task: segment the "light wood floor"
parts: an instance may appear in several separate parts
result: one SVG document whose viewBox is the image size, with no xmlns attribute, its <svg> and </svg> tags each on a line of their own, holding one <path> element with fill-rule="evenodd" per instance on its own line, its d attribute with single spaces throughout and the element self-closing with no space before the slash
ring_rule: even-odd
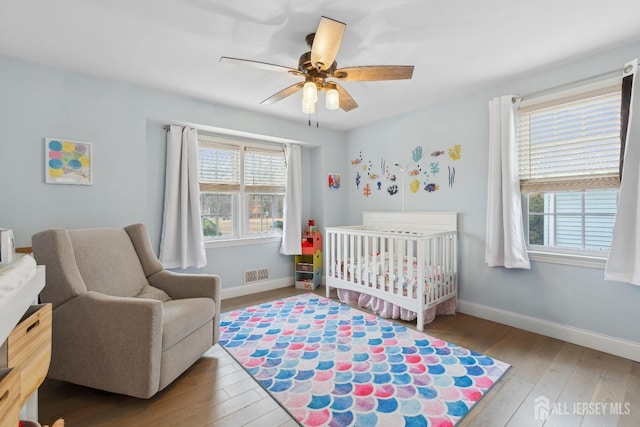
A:
<svg viewBox="0 0 640 427">
<path fill-rule="evenodd" d="M 462 314 L 442 316 L 426 327 L 426 333 L 508 362 L 513 366 L 505 375 L 461 422 L 459 426 L 516 427 L 541 426 L 640 426 L 640 363 L 635 362 L 521 330 Z M 142 400 L 95 390 L 47 379 L 39 391 L 40 420 L 43 424 L 51 423 L 59 417 L 65 418 L 67 427 L 131 426 L 155 426 L 293 427 L 299 425 L 217 344 L 170 386 L 149 400 Z M 304 292 L 291 288 L 222 301 L 223 312 Z M 576 415 L 573 404 L 594 403 L 606 402 L 620 404 L 622 410 L 629 409 L 630 415 Z M 534 401 L 539 395 L 564 404 L 544 422 L 534 418 Z M 594 407 L 577 407 L 583 412 L 594 412 Z M 323 296 L 325 290 L 321 286 L 317 292 Z"/>
</svg>

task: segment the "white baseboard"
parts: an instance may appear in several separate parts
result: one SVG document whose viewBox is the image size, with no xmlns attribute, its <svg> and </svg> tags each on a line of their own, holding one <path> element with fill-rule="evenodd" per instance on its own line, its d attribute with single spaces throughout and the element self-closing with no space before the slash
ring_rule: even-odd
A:
<svg viewBox="0 0 640 427">
<path fill-rule="evenodd" d="M 611 354 L 640 362 L 640 343 L 606 335 L 553 322 L 487 306 L 460 300 L 457 300 L 459 312 L 543 335 Z"/>
<path fill-rule="evenodd" d="M 294 286 L 294 280 L 292 276 L 287 278 L 284 278 L 272 280 L 268 280 L 248 285 L 239 285 L 231 287 L 222 288 L 221 293 L 221 298 L 222 300 L 266 291 L 278 289 L 290 286 Z"/>
</svg>

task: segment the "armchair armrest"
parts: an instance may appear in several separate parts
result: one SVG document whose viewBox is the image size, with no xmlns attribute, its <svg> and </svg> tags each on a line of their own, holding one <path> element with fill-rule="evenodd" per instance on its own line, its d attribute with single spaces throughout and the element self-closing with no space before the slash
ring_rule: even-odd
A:
<svg viewBox="0 0 640 427">
<path fill-rule="evenodd" d="M 167 270 L 163 270 L 147 278 L 151 285 L 161 289 L 174 299 L 192 298 L 199 297 L 207 297 L 216 300 L 220 300 L 221 285 L 219 276 L 212 274 L 189 274 L 177 273 Z"/>
<path fill-rule="evenodd" d="M 162 270 L 148 277 L 149 283 L 153 286 L 163 290 L 173 299 L 177 299 L 201 297 L 206 297 L 214 300 L 215 307 L 213 339 L 213 344 L 217 343 L 219 334 L 219 326 L 221 307 L 221 285 L 220 276 L 213 274 L 191 274 L 177 273 L 166 270 Z"/>
<path fill-rule="evenodd" d="M 53 314 L 53 326 L 52 361 L 59 360 L 65 363 L 52 363 L 52 376 L 102 389 L 129 394 L 136 397 L 147 398 L 154 394 L 159 388 L 162 345 L 163 309 L 161 301 L 137 298 L 110 296 L 90 291 L 68 301 L 56 309 Z"/>
</svg>

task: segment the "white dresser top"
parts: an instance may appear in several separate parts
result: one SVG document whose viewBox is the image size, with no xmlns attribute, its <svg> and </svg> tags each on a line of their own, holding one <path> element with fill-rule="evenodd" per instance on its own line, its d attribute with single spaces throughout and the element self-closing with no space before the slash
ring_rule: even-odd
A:
<svg viewBox="0 0 640 427">
<path fill-rule="evenodd" d="M 35 271 L 18 275 L 14 274 L 9 275 L 10 268 L 13 264 L 27 264 L 23 262 L 20 263 L 21 258 L 17 258 L 13 263 L 1 266 L 1 268 L 5 281 L 2 285 L 2 292 L 0 292 L 0 344 L 1 346 L 15 326 L 20 320 L 30 306 L 36 303 L 38 295 L 45 285 L 45 266 L 39 266 L 35 267 Z M 9 276 L 14 283 L 6 283 Z"/>
</svg>

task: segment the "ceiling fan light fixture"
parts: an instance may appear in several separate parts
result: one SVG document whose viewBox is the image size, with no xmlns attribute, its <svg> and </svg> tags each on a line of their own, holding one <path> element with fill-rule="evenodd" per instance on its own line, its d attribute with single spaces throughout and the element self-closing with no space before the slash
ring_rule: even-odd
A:
<svg viewBox="0 0 640 427">
<path fill-rule="evenodd" d="M 306 102 L 303 97 L 302 104 L 302 112 L 305 114 L 313 114 L 315 111 L 316 107 L 316 103 L 314 102 Z"/>
<path fill-rule="evenodd" d="M 304 84 L 303 89 L 303 102 L 312 103 L 316 103 L 318 99 L 317 91 L 317 87 L 315 83 L 312 81 L 308 81 Z"/>
<path fill-rule="evenodd" d="M 330 83 L 326 86 L 330 89 L 326 90 L 325 105 L 328 110 L 335 110 L 339 108 L 339 93 L 336 88 L 335 84 Z"/>
</svg>

